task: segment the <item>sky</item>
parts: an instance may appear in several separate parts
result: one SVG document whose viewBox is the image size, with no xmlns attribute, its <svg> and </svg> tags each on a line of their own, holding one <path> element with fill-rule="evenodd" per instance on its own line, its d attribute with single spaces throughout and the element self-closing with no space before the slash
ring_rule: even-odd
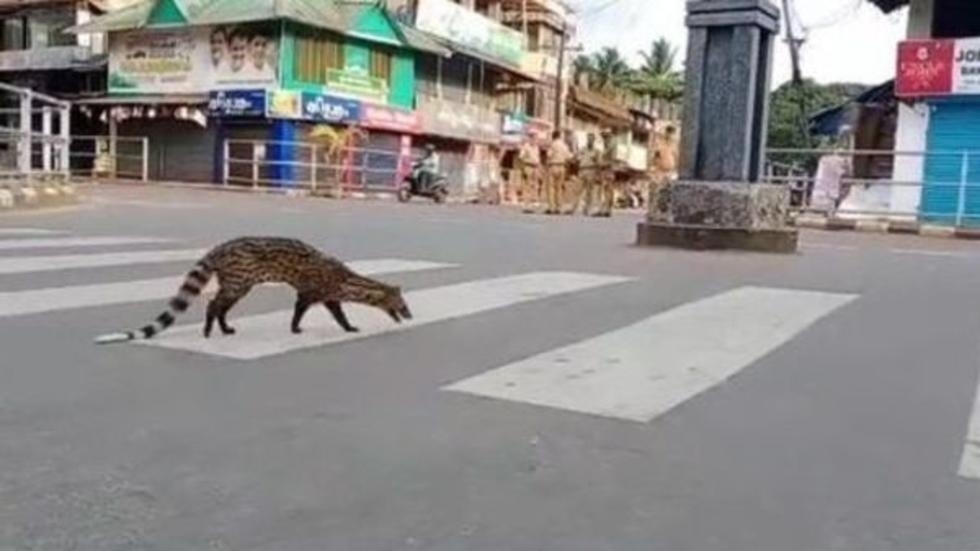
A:
<svg viewBox="0 0 980 551">
<path fill-rule="evenodd" d="M 905 35 L 906 9 L 886 16 L 865 0 L 795 0 L 797 16 L 794 20 L 796 29 L 808 28 L 807 39 L 802 51 L 803 75 L 822 83 L 847 82 L 878 84 L 894 77 L 896 44 Z M 638 50 L 648 49 L 650 42 L 663 35 L 679 47 L 678 62 L 682 60 L 686 51 L 685 0 L 568 0 L 578 12 L 579 42 L 589 52 L 605 46 L 615 46 L 632 61 L 638 61 Z M 781 39 L 776 45 L 773 88 L 789 79 L 792 73 L 788 47 Z"/>
</svg>

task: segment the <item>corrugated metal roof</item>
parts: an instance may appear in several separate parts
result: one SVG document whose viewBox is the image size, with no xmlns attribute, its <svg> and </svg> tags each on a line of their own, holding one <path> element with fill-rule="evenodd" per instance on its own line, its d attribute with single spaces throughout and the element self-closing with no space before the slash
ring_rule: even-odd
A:
<svg viewBox="0 0 980 551">
<path fill-rule="evenodd" d="M 905 6 L 909 4 L 910 0 L 869 0 L 887 14 L 901 7 Z"/>
<path fill-rule="evenodd" d="M 198 4 L 196 9 L 184 9 L 189 25 L 198 26 L 277 20 L 291 21 L 344 34 L 351 34 L 361 17 L 366 11 L 377 7 L 375 2 L 341 3 L 332 0 L 216 0 L 206 3 Z M 132 7 L 98 17 L 86 23 L 67 30 L 77 34 L 130 30 L 146 27 L 148 17 L 157 0 L 147 0 Z M 450 55 L 449 50 L 414 29 L 404 26 L 389 18 L 403 39 L 404 46 L 439 55 Z M 357 37 L 365 40 L 387 43 L 391 41 L 358 33 Z"/>
</svg>

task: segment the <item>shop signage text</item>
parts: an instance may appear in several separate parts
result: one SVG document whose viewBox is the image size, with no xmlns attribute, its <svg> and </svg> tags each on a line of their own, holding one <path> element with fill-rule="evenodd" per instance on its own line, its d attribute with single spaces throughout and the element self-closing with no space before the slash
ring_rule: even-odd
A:
<svg viewBox="0 0 980 551">
<path fill-rule="evenodd" d="M 526 50 L 526 40 L 523 34 L 449 0 L 419 0 L 416 16 L 416 27 L 421 30 L 474 50 L 517 67 L 521 67 Z"/>
<path fill-rule="evenodd" d="M 899 44 L 898 62 L 895 92 L 897 97 L 923 97 L 962 94 L 980 94 L 980 38 L 917 40 L 906 41 Z"/>
<path fill-rule="evenodd" d="M 404 133 L 417 133 L 420 129 L 420 120 L 418 114 L 412 111 L 405 111 L 395 108 L 365 104 L 362 108 L 361 125 L 367 128 L 392 131 Z"/>
<path fill-rule="evenodd" d="M 276 90 L 269 93 L 267 116 L 271 118 L 298 119 L 302 118 L 302 97 L 300 91 L 282 90 Z"/>
<path fill-rule="evenodd" d="M 277 83 L 279 52 L 278 33 L 276 27 L 259 23 L 243 25 L 183 28 L 168 30 L 144 30 L 110 33 L 108 84 L 111 93 L 207 93 L 212 90 L 269 87 Z"/>
<path fill-rule="evenodd" d="M 266 100 L 267 94 L 265 90 L 229 90 L 227 91 L 215 91 L 211 92 L 208 108 L 211 115 L 222 117 L 251 117 L 256 116 L 261 117 L 266 115 Z"/>
<path fill-rule="evenodd" d="M 501 119 L 500 114 L 492 110 L 475 106 L 442 101 L 429 100 L 421 103 L 419 111 L 423 130 L 429 134 L 480 142 L 487 143 L 499 143 L 501 136 Z"/>
<path fill-rule="evenodd" d="M 343 70 L 335 69 L 326 70 L 326 86 L 329 91 L 340 95 L 351 96 L 380 103 L 387 103 L 388 95 L 388 86 L 384 79 L 371 76 L 362 67 L 349 67 Z"/>
<path fill-rule="evenodd" d="M 361 117 L 361 103 L 355 100 L 316 93 L 302 92 L 302 118 L 310 120 L 335 123 L 354 123 L 359 121 Z"/>
</svg>

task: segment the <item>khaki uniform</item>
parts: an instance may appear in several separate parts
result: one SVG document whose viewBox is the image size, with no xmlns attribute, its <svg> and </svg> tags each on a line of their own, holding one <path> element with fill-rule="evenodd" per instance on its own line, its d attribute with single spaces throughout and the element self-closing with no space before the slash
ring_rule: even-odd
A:
<svg viewBox="0 0 980 551">
<path fill-rule="evenodd" d="M 616 191 L 615 186 L 615 147 L 611 139 L 604 141 L 604 148 L 601 154 L 601 160 L 599 164 L 599 184 L 600 206 L 596 216 L 602 216 L 607 217 L 611 216 L 615 200 Z"/>
<path fill-rule="evenodd" d="M 518 164 L 521 176 L 521 202 L 526 212 L 532 212 L 537 209 L 540 202 L 541 182 L 541 166 L 540 155 L 538 147 L 529 143 L 525 143 L 521 148 L 518 158 Z"/>
<path fill-rule="evenodd" d="M 587 215 L 590 213 L 595 196 L 598 191 L 599 180 L 598 175 L 598 171 L 601 160 L 601 151 L 595 148 L 586 147 L 580 151 L 578 156 L 579 174 L 579 184 L 576 195 L 573 197 L 571 205 L 571 213 L 574 214 L 578 208 L 582 203 L 583 214 Z"/>
<path fill-rule="evenodd" d="M 559 138 L 551 143 L 549 147 L 547 160 L 548 166 L 546 183 L 547 213 L 552 214 L 561 214 L 562 206 L 566 193 L 567 168 L 571 157 L 571 152 L 564 140 Z"/>
<path fill-rule="evenodd" d="M 677 155 L 675 142 L 668 138 L 658 138 L 654 146 L 653 158 L 650 187 L 648 194 L 648 202 L 652 205 L 658 205 L 660 194 L 669 184 L 676 172 L 677 166 Z"/>
</svg>

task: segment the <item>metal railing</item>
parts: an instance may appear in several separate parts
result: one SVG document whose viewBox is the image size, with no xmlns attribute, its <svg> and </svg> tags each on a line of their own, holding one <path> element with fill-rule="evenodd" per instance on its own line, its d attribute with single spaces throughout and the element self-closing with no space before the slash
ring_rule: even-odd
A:
<svg viewBox="0 0 980 551">
<path fill-rule="evenodd" d="M 249 187 L 256 189 L 269 188 L 298 189 L 338 197 L 359 193 L 393 193 L 404 177 L 410 173 L 413 158 L 409 155 L 383 150 L 360 147 L 344 147 L 331 152 L 323 145 L 305 142 L 229 139 L 223 143 L 222 180 L 223 185 Z M 500 184 L 500 169 L 490 160 L 475 161 L 443 154 L 441 170 L 449 181 L 450 193 L 457 197 L 477 197 L 489 187 Z M 289 148 L 293 151 L 288 160 L 282 160 L 277 148 Z"/>
<path fill-rule="evenodd" d="M 826 149 L 768 149 L 766 153 L 764 181 L 790 186 L 793 208 L 798 212 L 820 213 L 830 216 L 858 218 L 912 220 L 948 225 L 965 226 L 980 226 L 980 150 L 944 151 L 830 150 Z"/>
<path fill-rule="evenodd" d="M 143 182 L 149 182 L 149 139 L 145 137 L 113 137 L 101 135 L 72 135 L 70 139 L 70 172 L 73 179 L 86 179 L 94 181 L 115 180 L 137 180 Z"/>
<path fill-rule="evenodd" d="M 306 142 L 228 139 L 223 144 L 222 182 L 226 185 L 249 186 L 253 188 L 274 187 L 295 188 L 339 196 L 351 192 L 375 192 L 394 191 L 401 179 L 410 169 L 411 160 L 406 156 L 388 151 L 364 148 L 346 147 L 330 152 L 322 145 Z M 277 148 L 288 148 L 292 150 L 291 159 L 281 159 Z"/>
</svg>

